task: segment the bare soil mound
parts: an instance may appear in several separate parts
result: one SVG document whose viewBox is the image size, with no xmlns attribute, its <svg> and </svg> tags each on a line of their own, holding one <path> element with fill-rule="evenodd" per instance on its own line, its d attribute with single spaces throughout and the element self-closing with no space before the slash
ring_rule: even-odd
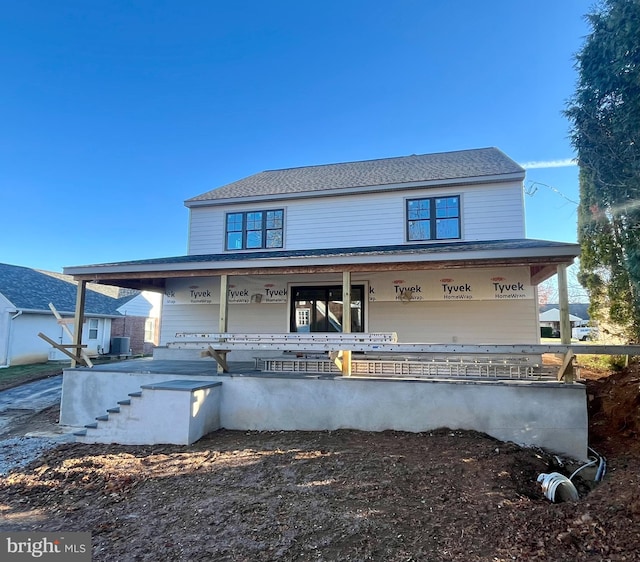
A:
<svg viewBox="0 0 640 562">
<path fill-rule="evenodd" d="M 632 452 L 638 454 L 640 427 L 640 365 L 632 365 L 618 372 L 614 372 L 608 376 L 587 381 L 589 400 L 590 439 L 593 446 L 601 448 L 604 453 L 612 456 L 626 455 Z"/>
<path fill-rule="evenodd" d="M 587 381 L 593 448 L 607 455 L 608 469 L 603 481 L 594 487 L 576 475 L 575 480 L 581 496 L 579 501 L 554 504 L 544 497 L 536 480 L 538 474 L 555 470 L 569 474 L 576 466 L 558 466 L 558 458 L 541 451 L 499 442 L 480 433 L 446 430 L 418 434 L 394 432 L 372 433 L 353 431 L 319 432 L 215 432 L 189 447 L 167 446 L 145 447 L 66 444 L 53 449 L 31 465 L 0 478 L 0 530 L 91 531 L 94 561 L 220 560 L 224 561 L 375 560 L 393 561 L 426 560 L 502 561 L 507 560 L 638 560 L 640 549 L 640 463 L 637 367 L 604 378 Z"/>
</svg>

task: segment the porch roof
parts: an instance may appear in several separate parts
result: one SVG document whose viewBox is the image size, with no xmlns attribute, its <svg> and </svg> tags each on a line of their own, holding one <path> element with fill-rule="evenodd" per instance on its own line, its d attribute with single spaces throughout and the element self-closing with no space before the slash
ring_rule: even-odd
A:
<svg viewBox="0 0 640 562">
<path fill-rule="evenodd" d="M 234 252 L 218 254 L 200 254 L 91 265 L 65 267 L 64 272 L 78 279 L 139 289 L 162 290 L 166 279 L 178 277 L 197 277 L 217 275 L 244 275 L 336 272 L 345 271 L 379 271 L 509 266 L 527 266 L 531 268 L 532 282 L 536 284 L 553 275 L 558 264 L 570 265 L 579 254 L 579 245 L 567 243 L 532 239 L 394 245 L 367 247 L 349 247 L 324 249 Z"/>
</svg>

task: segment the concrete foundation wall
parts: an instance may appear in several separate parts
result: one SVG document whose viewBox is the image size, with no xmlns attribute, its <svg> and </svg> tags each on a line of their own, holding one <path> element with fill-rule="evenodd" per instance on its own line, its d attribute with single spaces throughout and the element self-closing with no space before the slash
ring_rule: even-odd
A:
<svg viewBox="0 0 640 562">
<path fill-rule="evenodd" d="M 374 380 L 362 378 L 312 378 L 232 376 L 211 377 L 189 375 L 190 380 L 221 381 L 220 426 L 231 430 L 332 430 L 347 428 L 368 431 L 396 430 L 412 432 L 427 431 L 443 427 L 483 432 L 500 440 L 541 447 L 582 460 L 587 458 L 588 429 L 585 386 L 577 384 L 513 381 L 488 382 L 482 381 L 416 381 Z M 142 385 L 176 379 L 176 374 L 119 373 L 86 369 L 66 370 L 64 376 L 60 424 L 78 426 L 89 423 Z"/>
</svg>

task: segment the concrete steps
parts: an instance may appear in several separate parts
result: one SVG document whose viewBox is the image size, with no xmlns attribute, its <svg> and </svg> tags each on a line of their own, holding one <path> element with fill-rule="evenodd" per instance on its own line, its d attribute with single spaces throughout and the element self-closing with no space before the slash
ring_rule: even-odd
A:
<svg viewBox="0 0 640 562">
<path fill-rule="evenodd" d="M 222 383 L 190 380 L 172 380 L 161 383 L 143 385 L 140 391 L 129 393 L 129 398 L 119 401 L 117 406 L 107 409 L 107 413 L 96 417 L 96 421 L 85 425 L 85 428 L 74 433 L 76 441 L 84 443 L 112 443 L 138 445 L 147 444 L 191 444 L 210 432 L 219 429 L 220 389 Z"/>
</svg>

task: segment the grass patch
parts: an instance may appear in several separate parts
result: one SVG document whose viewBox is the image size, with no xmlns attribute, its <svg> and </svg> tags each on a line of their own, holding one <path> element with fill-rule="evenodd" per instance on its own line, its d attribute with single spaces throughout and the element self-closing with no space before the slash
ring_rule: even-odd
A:
<svg viewBox="0 0 640 562">
<path fill-rule="evenodd" d="M 626 356 L 622 355 L 596 355 L 584 354 L 579 356 L 579 361 L 580 365 L 593 370 L 608 371 L 621 371 L 626 365 Z"/>
<path fill-rule="evenodd" d="M 60 374 L 64 368 L 68 367 L 71 363 L 61 362 L 49 362 L 27 365 L 21 365 L 0 369 L 0 389 L 7 388 L 33 380 L 35 380 L 49 376 Z"/>
<path fill-rule="evenodd" d="M 0 370 L 0 390 L 10 388 L 28 382 L 44 378 L 62 373 L 63 369 L 68 369 L 70 366 L 70 361 L 66 362 L 56 361 L 58 362 L 51 362 L 26 365 L 13 366 L 6 368 Z M 121 360 L 113 360 L 101 358 L 93 358 L 92 361 L 94 365 L 119 362 Z"/>
</svg>

